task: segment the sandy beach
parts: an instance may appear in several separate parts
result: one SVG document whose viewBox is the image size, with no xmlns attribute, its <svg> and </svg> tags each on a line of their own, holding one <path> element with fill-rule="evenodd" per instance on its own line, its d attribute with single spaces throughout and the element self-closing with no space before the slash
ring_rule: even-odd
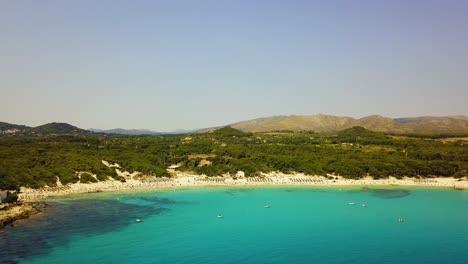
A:
<svg viewBox="0 0 468 264">
<path fill-rule="evenodd" d="M 110 179 L 107 181 L 102 181 L 95 183 L 78 183 L 63 185 L 60 184 L 56 187 L 47 187 L 39 189 L 21 188 L 21 192 L 18 199 L 23 202 L 29 202 L 38 201 L 50 197 L 55 197 L 78 194 L 101 192 L 124 191 L 151 189 L 164 189 L 178 187 L 233 186 L 320 186 L 324 187 L 355 186 L 402 186 L 425 187 L 434 187 L 464 189 L 468 189 L 468 181 L 451 178 L 428 178 L 424 179 L 410 178 L 399 179 L 392 177 L 385 179 L 376 180 L 371 177 L 359 179 L 346 179 L 340 176 L 310 176 L 302 174 L 286 174 L 273 172 L 261 175 L 257 177 L 244 177 L 241 172 L 234 177 L 226 175 L 217 177 L 207 177 L 203 175 L 195 175 L 179 172 L 175 172 L 172 178 L 149 178 L 135 179 L 135 173 L 130 174 L 126 174 L 126 182 L 122 182 Z"/>
</svg>

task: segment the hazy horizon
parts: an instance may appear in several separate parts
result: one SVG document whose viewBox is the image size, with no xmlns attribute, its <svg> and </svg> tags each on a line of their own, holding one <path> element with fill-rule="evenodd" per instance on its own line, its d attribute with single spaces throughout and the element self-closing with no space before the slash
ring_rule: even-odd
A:
<svg viewBox="0 0 468 264">
<path fill-rule="evenodd" d="M 82 128 L 111 129 L 116 128 L 167 131 L 213 127 L 255 118 L 283 115 L 308 115 L 320 113 L 358 118 L 374 114 L 388 117 L 439 116 L 468 115 L 468 79 L 468 1 L 363 1 L 357 2 L 331 1 L 184 1 L 3 1 L 0 10 L 0 92 L 0 121 L 35 126 L 51 122 L 66 122 Z"/>
</svg>

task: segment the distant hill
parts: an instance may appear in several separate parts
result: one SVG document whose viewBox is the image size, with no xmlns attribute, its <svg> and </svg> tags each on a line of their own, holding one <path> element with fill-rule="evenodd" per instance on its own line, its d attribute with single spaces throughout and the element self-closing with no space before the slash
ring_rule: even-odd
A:
<svg viewBox="0 0 468 264">
<path fill-rule="evenodd" d="M 251 135 L 251 133 L 247 133 L 237 129 L 235 129 L 229 126 L 226 126 L 212 131 L 213 134 L 224 136 L 233 137 L 240 137 L 247 136 Z"/>
<path fill-rule="evenodd" d="M 256 119 L 230 124 L 231 127 L 246 132 L 264 132 L 288 130 L 291 131 L 305 131 L 328 132 L 334 132 L 357 126 L 363 127 L 373 131 L 395 133 L 445 133 L 468 132 L 468 117 L 464 116 L 432 117 L 422 117 L 400 118 L 395 119 L 374 115 L 358 119 L 353 118 L 319 114 L 317 115 L 302 115 L 278 116 Z"/>
<path fill-rule="evenodd" d="M 23 133 L 34 134 L 48 135 L 51 134 L 91 134 L 94 132 L 86 130 L 85 130 L 66 123 L 60 123 L 52 122 L 54 123 L 50 123 L 35 127 L 24 130 Z"/>
</svg>

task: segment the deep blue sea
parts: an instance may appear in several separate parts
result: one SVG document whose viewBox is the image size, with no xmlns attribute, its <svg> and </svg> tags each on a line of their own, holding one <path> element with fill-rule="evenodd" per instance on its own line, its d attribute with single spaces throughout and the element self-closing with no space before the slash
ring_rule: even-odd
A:
<svg viewBox="0 0 468 264">
<path fill-rule="evenodd" d="M 134 194 L 91 194 L 75 197 L 50 200 L 46 213 L 41 216 L 5 229 L 0 235 L 0 263 L 80 263 L 191 263 L 215 264 L 228 263 L 421 263 L 468 263 L 468 191 L 436 189 L 398 188 L 222 188 L 184 189 L 161 192 L 149 192 Z M 143 222 L 137 223 L 135 218 L 141 218 Z"/>
</svg>

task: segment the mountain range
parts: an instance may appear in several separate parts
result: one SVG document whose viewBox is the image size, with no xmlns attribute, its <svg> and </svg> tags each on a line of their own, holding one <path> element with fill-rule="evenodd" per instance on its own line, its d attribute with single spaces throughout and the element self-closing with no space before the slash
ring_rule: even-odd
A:
<svg viewBox="0 0 468 264">
<path fill-rule="evenodd" d="M 132 135 L 151 135 L 174 134 L 182 134 L 195 132 L 195 130 L 181 130 L 181 129 L 170 132 L 156 132 L 151 130 L 145 129 L 125 129 L 119 128 L 106 130 L 100 129 L 94 129 L 92 128 L 87 130 L 79 128 L 75 126 L 65 123 L 60 123 L 56 122 L 50 123 L 35 127 L 31 127 L 23 125 L 19 125 L 2 122 L 0 122 L 0 135 L 13 134 L 31 135 L 70 134 L 109 134 Z"/>
<path fill-rule="evenodd" d="M 334 132 L 356 126 L 360 126 L 370 130 L 391 133 L 445 133 L 468 132 L 468 116 L 457 116 L 435 117 L 431 116 L 402 118 L 391 118 L 375 115 L 360 118 L 344 117 L 319 114 L 317 115 L 301 115 L 279 116 L 261 118 L 230 124 L 228 125 L 232 127 L 247 132 L 259 132 L 280 131 L 284 130 L 291 131 L 305 131 L 328 132 Z M 206 129 L 203 131 L 208 131 L 213 129 Z"/>
<path fill-rule="evenodd" d="M 463 115 L 455 116 L 436 117 L 430 116 L 402 118 L 391 118 L 375 115 L 360 118 L 344 117 L 319 114 L 317 115 L 301 115 L 279 116 L 261 118 L 229 124 L 226 125 L 245 132 L 297 131 L 334 132 L 357 126 L 363 127 L 369 130 L 390 133 L 449 133 L 468 132 L 468 117 Z M 0 134 L 30 134 L 34 135 L 55 134 L 91 134 L 95 133 L 108 134 L 139 135 L 184 134 L 185 133 L 198 133 L 209 132 L 224 126 L 202 129 L 197 131 L 191 130 L 179 130 L 172 132 L 157 132 L 145 129 L 120 129 L 122 128 L 108 130 L 94 129 L 85 130 L 66 123 L 50 123 L 35 127 L 30 127 L 23 125 L 19 125 L 0 122 Z"/>
<path fill-rule="evenodd" d="M 153 131 L 146 129 L 124 129 L 120 128 L 112 129 L 107 130 L 90 128 L 89 130 L 97 133 L 112 134 L 131 135 L 160 135 L 163 133 Z"/>
<path fill-rule="evenodd" d="M 188 130 L 178 129 L 173 131 L 167 132 L 160 132 L 154 131 L 147 129 L 125 129 L 119 128 L 106 130 L 90 128 L 88 130 L 99 133 L 110 134 L 131 135 L 166 135 L 173 134 L 171 135 L 193 133 L 197 131 L 198 130 Z"/>
</svg>

